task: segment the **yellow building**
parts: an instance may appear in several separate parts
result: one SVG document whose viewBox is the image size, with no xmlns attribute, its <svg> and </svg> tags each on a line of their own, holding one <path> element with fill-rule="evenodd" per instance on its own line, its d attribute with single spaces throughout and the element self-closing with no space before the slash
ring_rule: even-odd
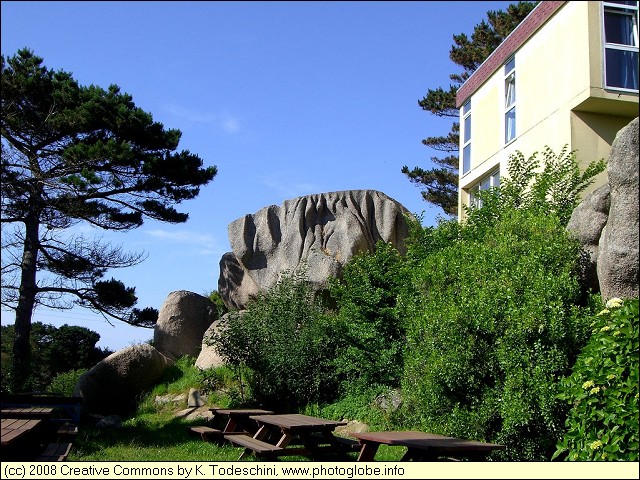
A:
<svg viewBox="0 0 640 480">
<path fill-rule="evenodd" d="M 542 1 L 500 45 L 457 91 L 456 105 L 460 110 L 460 149 L 458 210 L 459 218 L 463 218 L 463 206 L 474 202 L 474 192 L 499 185 L 500 175 L 505 175 L 509 156 L 519 150 L 526 157 L 549 146 L 556 154 L 567 144 L 582 164 L 607 157 L 617 131 L 638 115 L 638 1 Z M 606 182 L 606 172 L 602 172 L 589 191 Z"/>
</svg>

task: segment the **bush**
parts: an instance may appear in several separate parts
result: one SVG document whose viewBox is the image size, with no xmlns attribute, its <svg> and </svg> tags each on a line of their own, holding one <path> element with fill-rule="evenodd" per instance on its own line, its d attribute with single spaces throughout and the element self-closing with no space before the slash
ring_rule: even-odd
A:
<svg viewBox="0 0 640 480">
<path fill-rule="evenodd" d="M 587 337 L 587 313 L 575 306 L 581 293 L 574 273 L 579 246 L 570 239 L 557 216 L 540 214 L 534 209 L 505 208 L 491 225 L 481 229 L 466 226 L 460 227 L 458 240 L 427 255 L 413 273 L 417 294 L 402 300 L 407 303 L 407 345 L 402 385 L 404 394 L 403 419 L 410 426 L 418 425 L 436 433 L 496 442 L 507 445 L 506 452 L 493 457 L 514 460 L 549 460 L 562 433 L 566 410 L 557 398 L 557 378 L 567 374 Z M 424 239 L 418 245 L 428 244 Z"/>
<path fill-rule="evenodd" d="M 406 277 L 403 273 L 402 257 L 390 243 L 378 242 L 375 253 L 365 253 L 354 257 L 344 266 L 342 279 L 332 281 L 330 291 L 339 309 L 335 336 L 340 339 L 340 345 L 334 365 L 347 391 L 351 389 L 379 385 L 394 387 L 399 385 L 402 366 L 402 352 L 405 339 L 396 300 L 400 290 L 406 282 Z"/>
<path fill-rule="evenodd" d="M 64 396 L 72 396 L 76 385 L 81 375 L 87 371 L 86 369 L 74 369 L 67 372 L 57 374 L 52 380 L 48 388 L 48 392 Z"/>
<path fill-rule="evenodd" d="M 333 322 L 305 279 L 305 272 L 286 272 L 272 289 L 254 299 L 243 313 L 230 313 L 218 334 L 211 335 L 209 341 L 223 357 L 228 365 L 247 378 L 240 379 L 241 383 L 247 382 L 255 402 L 278 411 L 289 411 L 310 403 L 321 402 L 333 399 L 337 392 L 335 375 L 331 363 L 335 356 L 335 340 Z"/>
<path fill-rule="evenodd" d="M 567 460 L 591 461 L 598 460 L 613 460 L 638 461 L 639 435 L 639 320 L 638 299 L 623 301 L 612 299 L 593 323 L 592 337 L 580 354 L 570 376 L 562 380 L 560 399 L 573 406 L 566 421 L 567 431 L 552 458 L 563 457 Z"/>
</svg>

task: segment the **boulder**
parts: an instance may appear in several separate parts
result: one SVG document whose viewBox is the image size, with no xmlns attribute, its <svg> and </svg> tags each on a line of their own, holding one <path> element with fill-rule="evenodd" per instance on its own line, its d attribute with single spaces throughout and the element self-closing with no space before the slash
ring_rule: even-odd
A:
<svg viewBox="0 0 640 480">
<path fill-rule="evenodd" d="M 325 288 L 329 278 L 340 276 L 343 265 L 355 255 L 366 251 L 373 252 L 378 241 L 390 242 L 401 251 L 405 251 L 404 243 L 408 233 L 408 226 L 405 215 L 410 214 L 403 205 L 381 192 L 373 190 L 351 190 L 310 195 L 285 201 L 279 206 L 272 205 L 233 221 L 227 229 L 232 250 L 221 259 L 218 290 L 227 308 L 241 310 L 246 306 L 247 300 L 257 293 L 269 290 L 278 280 L 283 271 L 296 271 L 304 264 L 307 269 L 308 280 L 319 290 Z"/>
<path fill-rule="evenodd" d="M 601 294 L 605 300 L 615 297 L 626 298 L 639 298 L 639 177 L 638 118 L 636 118 L 619 131 L 612 145 L 607 167 L 610 190 L 610 205 L 608 219 L 601 236 L 598 251 L 597 270 Z"/>
<path fill-rule="evenodd" d="M 171 361 L 152 346 L 147 344 L 131 346 L 118 351 L 108 356 L 82 375 L 76 384 L 74 396 L 79 396 L 83 398 L 82 410 L 86 414 L 115 415 L 125 415 L 133 411 L 139 396 L 152 387 L 160 378 Z"/>
<path fill-rule="evenodd" d="M 214 303 L 206 297 L 192 292 L 182 290 L 171 292 L 167 297 L 159 312 L 158 320 L 155 326 L 153 344 L 161 353 L 174 360 L 185 355 L 195 357 L 199 356 L 204 333 L 218 317 L 218 310 Z"/>
<path fill-rule="evenodd" d="M 221 319 L 212 323 L 203 336 L 202 341 L 201 350 L 195 363 L 195 366 L 202 370 L 221 366 L 225 364 L 224 360 L 217 351 L 215 347 L 209 344 L 209 338 L 215 333 L 219 332 L 225 318 L 229 314 L 225 314 Z"/>
<path fill-rule="evenodd" d="M 610 205 L 610 188 L 608 182 L 587 195 L 573 212 L 567 226 L 569 233 L 579 241 L 583 253 L 580 264 L 580 280 L 585 289 L 595 292 L 600 291 L 597 274 L 598 247 L 602 232 L 607 222 Z"/>
</svg>

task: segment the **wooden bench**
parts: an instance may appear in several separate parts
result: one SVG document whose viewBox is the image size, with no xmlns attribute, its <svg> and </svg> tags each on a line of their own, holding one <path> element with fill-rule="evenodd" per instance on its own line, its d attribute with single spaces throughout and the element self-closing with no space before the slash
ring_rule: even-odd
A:
<svg viewBox="0 0 640 480">
<path fill-rule="evenodd" d="M 191 433 L 199 436 L 205 441 L 211 442 L 216 441 L 220 442 L 223 438 L 223 433 L 221 430 L 213 428 L 206 426 L 192 426 L 188 428 Z"/>
<path fill-rule="evenodd" d="M 50 462 L 61 461 L 65 461 L 69 454 L 73 443 L 67 442 L 60 442 L 56 443 L 48 443 L 42 453 L 37 456 L 33 461 L 46 461 Z"/>
<path fill-rule="evenodd" d="M 336 435 L 334 435 L 335 441 L 337 441 L 345 450 L 350 451 L 359 451 L 361 447 L 360 443 L 356 440 Z M 320 435 L 316 433 L 312 435 L 311 434 L 311 438 L 321 443 L 327 442 L 326 441 L 323 436 Z"/>
<path fill-rule="evenodd" d="M 60 418 L 53 418 L 53 420 L 58 422 L 69 421 L 76 424 L 80 424 L 81 409 L 83 401 L 82 397 L 40 394 L 35 393 L 31 394 L 11 394 L 3 393 L 0 397 L 0 405 L 2 408 L 11 407 L 48 407 L 56 409 L 60 415 Z"/>
<path fill-rule="evenodd" d="M 250 435 L 250 433 L 244 431 L 230 432 L 226 432 L 221 430 L 206 426 L 192 426 L 187 428 L 192 434 L 199 435 L 204 441 L 213 442 L 222 442 L 224 439 L 224 435 Z"/>
<path fill-rule="evenodd" d="M 249 451 L 251 451 L 258 456 L 265 456 L 263 457 L 275 456 L 284 450 L 283 448 L 276 446 L 254 438 L 248 435 L 225 435 L 224 438 L 234 444 L 245 447 L 245 449 L 238 459 L 244 458 Z"/>
<path fill-rule="evenodd" d="M 58 441 L 67 441 L 72 439 L 76 437 L 78 433 L 78 426 L 73 424 L 65 424 L 59 426 L 57 430 Z"/>
<path fill-rule="evenodd" d="M 338 436 L 339 435 L 334 435 L 334 436 L 338 443 L 340 443 L 346 449 L 350 451 L 360 451 L 361 447 L 361 445 L 358 441 L 344 437 Z"/>
</svg>

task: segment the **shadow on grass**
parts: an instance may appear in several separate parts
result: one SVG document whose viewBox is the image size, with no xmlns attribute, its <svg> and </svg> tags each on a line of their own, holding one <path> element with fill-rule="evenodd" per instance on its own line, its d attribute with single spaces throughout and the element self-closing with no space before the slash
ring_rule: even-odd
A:
<svg viewBox="0 0 640 480">
<path fill-rule="evenodd" d="M 137 417 L 124 422 L 121 428 L 98 428 L 90 425 L 82 426 L 75 442 L 70 460 L 77 461 L 99 461 L 184 460 L 204 461 L 213 460 L 237 460 L 239 452 L 229 445 L 223 445 L 207 442 L 189 432 L 189 426 L 202 424 L 202 421 L 186 421 L 180 418 L 174 418 L 162 422 L 146 421 Z"/>
</svg>

